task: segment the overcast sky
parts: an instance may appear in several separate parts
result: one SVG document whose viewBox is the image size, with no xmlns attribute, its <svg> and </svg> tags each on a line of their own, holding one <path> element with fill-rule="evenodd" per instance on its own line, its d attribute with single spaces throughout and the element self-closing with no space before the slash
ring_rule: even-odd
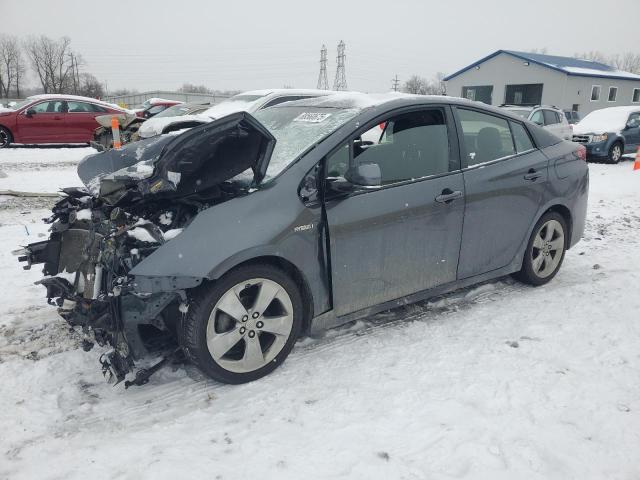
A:
<svg viewBox="0 0 640 480">
<path fill-rule="evenodd" d="M 372 92 L 388 91 L 395 74 L 403 81 L 413 74 L 430 77 L 439 71 L 451 73 L 498 49 L 526 50 L 547 48 L 549 54 L 566 55 L 593 50 L 611 54 L 640 50 L 637 0 L 450 0 L 441 1 L 413 0 L 378 1 L 330 0 L 213 1 L 199 0 L 0 0 L 0 32 L 23 36 L 42 34 L 54 37 L 70 36 L 73 46 L 87 61 L 85 68 L 107 84 L 109 89 L 128 87 L 141 90 L 174 89 L 186 82 L 205 85 L 215 89 L 249 89 L 282 87 L 315 88 L 319 69 L 319 52 L 323 42 L 328 48 L 328 73 L 330 88 L 333 83 L 337 42 L 346 42 L 346 77 L 350 89 Z"/>
</svg>

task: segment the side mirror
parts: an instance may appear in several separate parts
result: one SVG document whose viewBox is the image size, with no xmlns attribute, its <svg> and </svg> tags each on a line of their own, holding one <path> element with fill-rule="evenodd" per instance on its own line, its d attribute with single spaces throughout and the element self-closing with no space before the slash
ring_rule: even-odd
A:
<svg viewBox="0 0 640 480">
<path fill-rule="evenodd" d="M 35 115 L 36 113 L 35 109 L 31 108 L 29 108 L 28 110 L 27 108 L 25 115 L 30 118 L 31 117 Z"/>
<path fill-rule="evenodd" d="M 381 185 L 381 171 L 379 165 L 375 163 L 367 163 L 358 165 L 354 168 L 346 172 L 345 179 L 357 186 L 373 187 Z"/>
</svg>

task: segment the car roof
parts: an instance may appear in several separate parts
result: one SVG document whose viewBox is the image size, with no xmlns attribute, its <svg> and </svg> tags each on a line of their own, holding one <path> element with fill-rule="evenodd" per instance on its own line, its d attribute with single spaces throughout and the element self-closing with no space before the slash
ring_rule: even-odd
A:
<svg viewBox="0 0 640 480">
<path fill-rule="evenodd" d="M 52 100 L 54 99 L 68 101 L 80 101 L 93 103 L 101 105 L 110 108 L 124 111 L 126 110 L 122 108 L 117 105 L 105 102 L 94 98 L 74 95 L 60 94 L 40 94 L 36 95 L 30 96 L 26 99 L 33 101 Z"/>
<path fill-rule="evenodd" d="M 292 89 L 280 88 L 278 89 L 266 89 L 246 91 L 240 93 L 237 95 L 244 95 L 261 96 L 274 95 L 272 96 L 281 95 L 313 95 L 317 96 L 324 95 L 330 95 L 336 92 L 328 90 L 310 89 Z"/>
<path fill-rule="evenodd" d="M 394 92 L 379 94 L 368 94 L 357 92 L 337 92 L 332 95 L 299 100 L 278 105 L 270 108 L 284 108 L 294 106 L 301 106 L 327 108 L 354 109 L 362 110 L 384 106 L 389 109 L 415 105 L 440 104 L 479 108 L 486 111 L 521 122 L 522 118 L 505 109 L 492 106 L 487 104 L 458 97 L 439 95 L 416 95 Z"/>
</svg>

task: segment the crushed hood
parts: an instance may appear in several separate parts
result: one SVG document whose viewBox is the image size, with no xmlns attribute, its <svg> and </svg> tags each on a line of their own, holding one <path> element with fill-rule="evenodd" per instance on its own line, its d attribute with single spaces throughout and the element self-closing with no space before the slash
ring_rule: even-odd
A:
<svg viewBox="0 0 640 480">
<path fill-rule="evenodd" d="M 276 140 L 266 128 L 247 112 L 239 112 L 207 124 L 196 127 L 178 135 L 165 135 L 131 143 L 118 150 L 113 149 L 86 157 L 78 166 L 78 175 L 93 195 L 101 197 L 111 204 L 119 203 L 125 198 L 133 200 L 149 195 L 182 196 L 203 192 L 248 170 L 252 170 L 253 184 L 259 184 L 264 178 Z"/>
</svg>

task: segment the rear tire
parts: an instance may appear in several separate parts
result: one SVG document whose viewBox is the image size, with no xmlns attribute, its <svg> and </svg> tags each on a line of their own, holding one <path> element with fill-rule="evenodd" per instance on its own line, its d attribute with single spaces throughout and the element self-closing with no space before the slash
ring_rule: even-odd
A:
<svg viewBox="0 0 640 480">
<path fill-rule="evenodd" d="M 565 219 L 558 212 L 548 212 L 542 216 L 536 224 L 533 230 L 525 251 L 521 270 L 512 276 L 522 282 L 536 286 L 546 284 L 557 274 L 563 261 L 568 241 L 568 231 Z"/>
<path fill-rule="evenodd" d="M 190 300 L 189 310 L 183 321 L 181 330 L 182 344 L 187 357 L 204 373 L 218 382 L 237 384 L 254 381 L 270 373 L 282 363 L 291 351 L 302 330 L 304 313 L 301 294 L 294 281 L 281 270 L 265 263 L 240 267 L 229 272 L 214 282 L 199 287 Z"/>
<path fill-rule="evenodd" d="M 622 143 L 616 141 L 610 148 L 608 154 L 608 163 L 615 164 L 619 163 L 622 157 L 624 150 Z"/>
<path fill-rule="evenodd" d="M 9 146 L 13 140 L 12 135 L 10 131 L 4 127 L 0 127 L 0 148 L 5 148 Z"/>
</svg>

